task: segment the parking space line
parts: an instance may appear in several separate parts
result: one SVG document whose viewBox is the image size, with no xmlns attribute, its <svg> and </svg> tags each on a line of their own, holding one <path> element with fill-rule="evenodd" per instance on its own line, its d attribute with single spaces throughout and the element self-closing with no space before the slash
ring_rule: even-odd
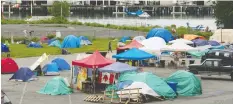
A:
<svg viewBox="0 0 233 104">
<path fill-rule="evenodd" d="M 68 96 L 69 96 L 69 104 L 72 104 L 71 97 L 70 93 Z"/>
<path fill-rule="evenodd" d="M 19 104 L 22 104 L 23 99 L 25 92 L 27 84 L 27 82 L 25 82 L 25 86 L 24 86 L 22 94 L 20 100 Z"/>
</svg>

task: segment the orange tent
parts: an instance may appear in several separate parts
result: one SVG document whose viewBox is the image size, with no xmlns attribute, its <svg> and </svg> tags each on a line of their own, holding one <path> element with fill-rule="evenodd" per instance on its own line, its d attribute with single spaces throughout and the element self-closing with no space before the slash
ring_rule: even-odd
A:
<svg viewBox="0 0 233 104">
<path fill-rule="evenodd" d="M 127 45 L 126 45 L 123 47 L 119 47 L 116 49 L 121 50 L 122 50 L 134 48 L 138 48 L 143 47 L 143 45 L 137 41 L 135 40 L 132 41 L 132 42 Z"/>
<path fill-rule="evenodd" d="M 184 34 L 183 38 L 187 40 L 201 39 L 207 40 L 205 38 L 205 37 L 192 34 Z"/>
</svg>

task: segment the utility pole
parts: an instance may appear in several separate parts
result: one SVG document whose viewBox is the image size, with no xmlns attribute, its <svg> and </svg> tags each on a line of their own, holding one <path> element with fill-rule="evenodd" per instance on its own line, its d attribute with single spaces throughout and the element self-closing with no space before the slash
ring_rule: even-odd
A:
<svg viewBox="0 0 233 104">
<path fill-rule="evenodd" d="M 32 10 L 33 0 L 31 0 L 31 17 L 32 15 Z"/>
<path fill-rule="evenodd" d="M 63 13 L 62 6 L 62 2 L 64 1 L 61 0 L 61 20 L 62 18 L 62 11 Z"/>
</svg>

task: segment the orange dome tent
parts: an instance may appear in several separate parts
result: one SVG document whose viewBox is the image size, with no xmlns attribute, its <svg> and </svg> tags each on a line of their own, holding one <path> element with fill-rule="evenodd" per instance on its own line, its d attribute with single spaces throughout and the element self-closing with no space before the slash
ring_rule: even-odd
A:
<svg viewBox="0 0 233 104">
<path fill-rule="evenodd" d="M 184 34 L 183 38 L 187 40 L 201 39 L 207 40 L 205 38 L 205 37 L 192 34 Z"/>
</svg>

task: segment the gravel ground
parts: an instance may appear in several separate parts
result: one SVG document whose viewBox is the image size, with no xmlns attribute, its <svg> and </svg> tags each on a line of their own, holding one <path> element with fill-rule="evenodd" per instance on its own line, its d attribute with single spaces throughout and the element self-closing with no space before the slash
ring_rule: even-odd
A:
<svg viewBox="0 0 233 104">
<path fill-rule="evenodd" d="M 30 82 L 28 83 L 9 81 L 7 80 L 13 75 L 11 74 L 1 75 L 2 86 L 1 86 L 12 102 L 15 104 L 22 102 L 21 104 L 78 104 L 82 103 L 85 104 L 89 104 L 89 102 L 84 102 L 83 99 L 88 95 L 77 91 L 70 95 L 54 96 L 38 94 L 36 91 L 40 90 L 45 84 L 48 80 L 52 78 L 51 76 L 45 76 L 39 77 L 39 80 Z M 202 79 L 203 94 L 199 96 L 191 97 L 179 97 L 173 100 L 159 101 L 155 101 L 150 103 L 163 104 L 216 104 L 233 104 L 233 82 L 232 82 L 228 80 L 217 80 L 211 79 L 207 78 L 209 79 Z M 162 68 L 144 68 L 145 71 L 149 71 L 152 72 L 161 77 L 167 77 L 172 73 L 178 70 L 173 69 L 163 68 Z M 37 57 L 33 57 L 29 58 L 21 58 L 15 59 L 19 66 L 29 66 L 34 62 L 36 61 Z M 51 56 L 49 57 L 49 61 L 56 57 L 61 57 L 68 61 L 71 65 L 71 61 L 75 59 L 77 55 L 78 54 L 74 54 L 72 55 L 67 55 Z M 61 72 L 61 76 L 70 78 L 69 77 L 71 72 L 67 71 L 63 71 L 65 72 Z M 25 93 L 23 95 L 23 89 L 25 89 Z"/>
<path fill-rule="evenodd" d="M 146 35 L 146 33 L 142 32 L 127 30 L 120 30 L 103 28 L 97 27 L 79 26 L 64 25 L 52 24 L 43 24 L 37 25 L 19 24 L 9 24 L 5 25 L 1 25 L 1 30 L 2 28 L 1 35 L 4 36 L 8 36 L 12 35 L 17 36 L 24 36 L 23 30 L 27 30 L 27 32 L 34 30 L 33 36 L 42 36 L 52 32 L 54 32 L 57 30 L 61 31 L 62 37 L 66 37 L 65 36 L 70 34 L 79 35 L 91 36 L 95 35 L 97 37 L 116 37 L 129 36 L 133 36 Z"/>
</svg>

